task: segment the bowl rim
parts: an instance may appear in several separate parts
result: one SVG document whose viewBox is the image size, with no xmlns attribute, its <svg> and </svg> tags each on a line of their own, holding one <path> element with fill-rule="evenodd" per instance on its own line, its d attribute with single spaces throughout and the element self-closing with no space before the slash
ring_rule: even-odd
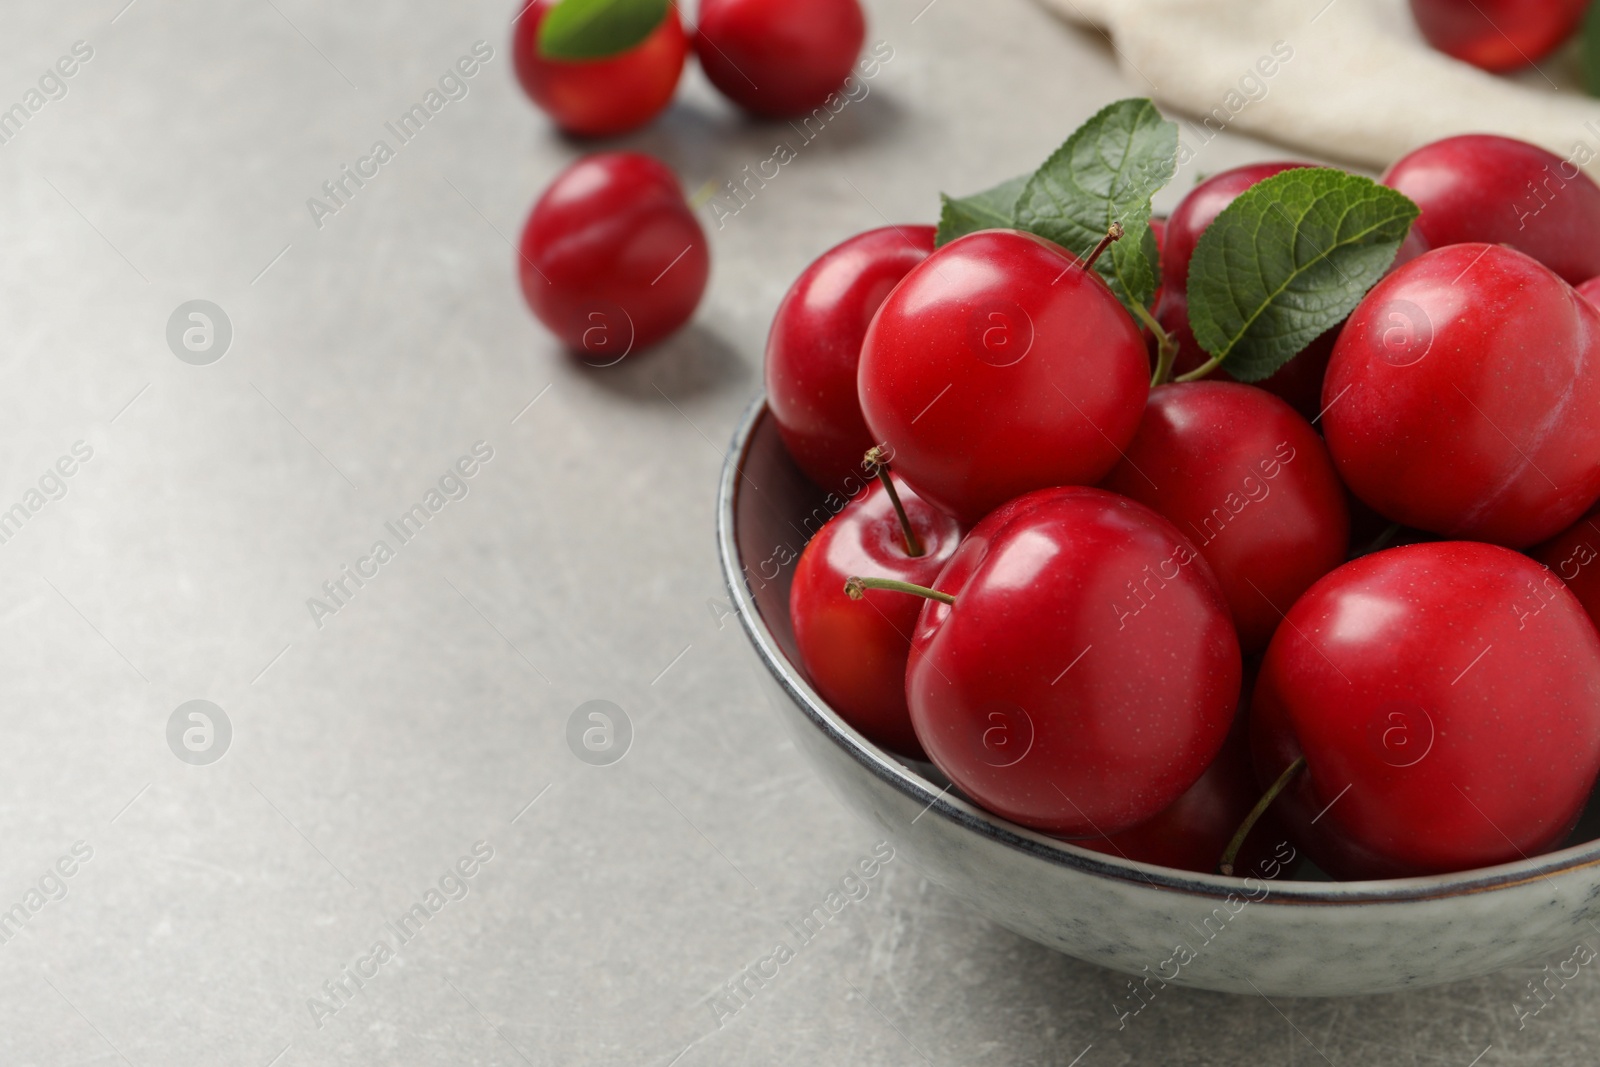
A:
<svg viewBox="0 0 1600 1067">
<path fill-rule="evenodd" d="M 1240 894 L 1251 878 L 1182 871 L 1085 850 L 1004 820 L 934 784 L 872 744 L 834 712 L 787 659 L 762 617 L 745 581 L 734 529 L 743 465 L 758 426 L 771 415 L 764 391 L 756 395 L 739 419 L 725 457 L 718 490 L 716 520 L 719 562 L 731 603 L 762 664 L 811 723 L 861 766 L 923 808 L 921 816 L 933 814 L 995 843 L 1055 865 L 1092 875 L 1221 901 Z M 1450 874 L 1394 879 L 1334 882 L 1282 880 L 1270 882 L 1271 890 L 1258 903 L 1290 905 L 1349 905 L 1419 901 L 1505 889 L 1600 864 L 1600 838 L 1585 843 L 1509 863 Z"/>
</svg>

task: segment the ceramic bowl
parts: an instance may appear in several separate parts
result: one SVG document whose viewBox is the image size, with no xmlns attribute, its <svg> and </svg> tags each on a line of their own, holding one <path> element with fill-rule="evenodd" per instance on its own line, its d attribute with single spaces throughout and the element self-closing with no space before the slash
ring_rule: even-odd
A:
<svg viewBox="0 0 1600 1067">
<path fill-rule="evenodd" d="M 842 800 L 929 879 L 1011 931 L 1072 956 L 1139 977 L 1153 991 L 1165 983 L 1231 992 L 1291 996 L 1366 994 L 1415 988 L 1483 975 L 1535 957 L 1572 954 L 1579 941 L 1596 941 L 1600 896 L 1600 821 L 1593 803 L 1570 847 L 1515 863 L 1444 876 L 1365 882 L 1296 881 L 1286 877 L 1241 879 L 1188 873 L 1097 854 L 1011 824 L 965 800 L 929 765 L 908 763 L 868 742 L 824 703 L 798 666 L 787 608 L 792 567 L 806 540 L 838 504 L 809 483 L 786 454 L 764 402 L 758 398 L 740 422 L 725 463 L 718 501 L 718 546 L 728 592 L 762 668 L 758 671 L 774 707 L 807 757 Z"/>
</svg>

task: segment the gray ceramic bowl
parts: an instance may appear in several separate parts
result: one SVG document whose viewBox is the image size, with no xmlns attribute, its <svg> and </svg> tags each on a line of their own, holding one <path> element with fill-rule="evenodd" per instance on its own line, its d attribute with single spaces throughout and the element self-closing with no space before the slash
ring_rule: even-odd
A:
<svg viewBox="0 0 1600 1067">
<path fill-rule="evenodd" d="M 1440 877 L 1346 883 L 1205 876 L 1108 857 L 1051 839 L 995 817 L 954 794 L 930 765 L 910 765 L 868 742 L 825 704 L 798 669 L 787 607 L 792 567 L 807 537 L 831 513 L 827 503 L 790 460 L 763 401 L 758 398 L 741 421 L 727 457 L 718 498 L 718 547 L 729 594 L 764 669 L 759 672 L 772 703 L 803 751 L 843 800 L 927 877 L 996 922 L 1043 945 L 1142 978 L 1153 992 L 1165 983 L 1224 991 L 1295 996 L 1362 994 L 1414 988 L 1479 976 L 1537 956 L 1570 952 L 1600 929 L 1588 921 L 1600 911 L 1600 828 L 1593 803 L 1573 840 L 1587 842 L 1516 863 Z"/>
</svg>

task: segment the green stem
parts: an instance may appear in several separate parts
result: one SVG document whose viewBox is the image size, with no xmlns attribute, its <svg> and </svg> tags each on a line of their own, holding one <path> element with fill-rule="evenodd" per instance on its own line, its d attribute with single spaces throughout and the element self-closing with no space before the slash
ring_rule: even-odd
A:
<svg viewBox="0 0 1600 1067">
<path fill-rule="evenodd" d="M 1178 376 L 1175 380 L 1179 382 L 1189 382 L 1201 379 L 1210 374 L 1221 366 L 1223 362 L 1223 356 L 1213 356 L 1209 360 L 1193 370 Z"/>
<path fill-rule="evenodd" d="M 949 594 L 923 586 L 892 579 L 864 577 L 850 577 L 845 584 L 845 592 L 852 599 L 860 600 L 867 590 L 881 590 L 901 592 L 916 595 L 950 605 L 954 605 L 957 599 Z"/>
<path fill-rule="evenodd" d="M 1151 312 L 1142 304 L 1135 302 L 1133 308 L 1135 315 L 1157 340 L 1157 363 L 1150 382 L 1152 388 L 1166 382 L 1170 376 L 1178 350 L 1177 342 L 1171 333 L 1163 328 Z"/>
<path fill-rule="evenodd" d="M 1306 766 L 1306 758 L 1302 755 L 1292 762 L 1262 796 L 1234 834 L 1220 860 L 1219 871 L 1223 876 L 1232 876 L 1234 869 L 1234 861 L 1248 835 L 1271 804 Z"/>
<path fill-rule="evenodd" d="M 875 446 L 866 452 L 862 465 L 874 470 L 885 489 L 898 519 L 908 555 L 914 559 L 925 555 L 925 550 L 915 532 L 899 495 L 891 479 L 889 463 L 884 457 L 884 452 L 882 446 Z"/>
</svg>

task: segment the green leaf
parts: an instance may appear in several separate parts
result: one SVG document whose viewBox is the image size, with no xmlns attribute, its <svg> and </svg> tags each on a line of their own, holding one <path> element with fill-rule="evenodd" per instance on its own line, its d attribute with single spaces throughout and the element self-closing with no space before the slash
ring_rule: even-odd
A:
<svg viewBox="0 0 1600 1067">
<path fill-rule="evenodd" d="M 1600 0 L 1596 0 L 1590 7 L 1583 22 L 1581 34 L 1581 43 L 1582 65 L 1586 90 L 1593 96 L 1600 96 Z"/>
<path fill-rule="evenodd" d="M 955 239 L 978 230 L 1015 227 L 1015 204 L 1032 175 L 1021 175 L 991 189 L 959 199 L 941 193 L 942 208 L 936 239 L 937 248 Z"/>
<path fill-rule="evenodd" d="M 607 58 L 631 49 L 644 41 L 662 24 L 670 9 L 670 0 L 561 0 L 545 17 L 538 31 L 538 52 L 543 58 L 576 61 Z"/>
<path fill-rule="evenodd" d="M 1146 243 L 1153 194 L 1167 184 L 1175 174 L 1178 145 L 1178 126 L 1162 118 L 1150 99 L 1130 99 L 1113 103 L 1084 123 L 1028 181 L 1016 206 L 1017 225 L 1056 242 L 1081 257 L 1087 255 L 1104 237 L 1113 222 L 1122 224 L 1124 236 L 1094 264 L 1124 305 L 1149 305 L 1155 290 L 1155 270 Z"/>
<path fill-rule="evenodd" d="M 1259 381 L 1269 376 L 1321 334 L 1341 322 L 1389 268 L 1420 209 L 1407 197 L 1366 178 L 1327 168 L 1299 168 L 1277 174 L 1247 189 L 1222 211 L 1198 241 L 1190 263 L 1187 287 L 1189 321 L 1198 344 L 1214 357 L 1223 359 L 1230 374 L 1243 381 Z"/>
<path fill-rule="evenodd" d="M 1160 274 L 1160 252 L 1154 229 L 1147 222 L 1144 232 L 1144 238 L 1142 244 L 1144 255 L 1156 273 Z"/>
</svg>

